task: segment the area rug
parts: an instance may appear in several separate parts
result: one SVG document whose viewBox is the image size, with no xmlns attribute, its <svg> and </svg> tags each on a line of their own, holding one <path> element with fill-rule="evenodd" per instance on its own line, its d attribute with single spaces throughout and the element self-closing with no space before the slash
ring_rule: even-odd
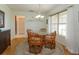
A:
<svg viewBox="0 0 79 59">
<path fill-rule="evenodd" d="M 43 50 L 41 51 L 42 52 L 36 55 L 40 55 L 64 55 L 64 53 L 63 49 L 60 44 L 57 43 L 56 46 L 56 48 L 51 50 L 52 49 L 44 48 L 43 46 Z M 35 55 L 35 54 L 29 52 L 29 47 L 27 42 L 24 42 L 24 43 L 17 46 L 16 49 L 15 55 Z"/>
</svg>

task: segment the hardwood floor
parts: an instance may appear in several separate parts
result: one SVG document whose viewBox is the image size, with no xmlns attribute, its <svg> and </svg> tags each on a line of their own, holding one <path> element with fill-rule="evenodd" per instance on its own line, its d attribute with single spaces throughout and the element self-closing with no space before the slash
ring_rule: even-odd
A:
<svg viewBox="0 0 79 59">
<path fill-rule="evenodd" d="M 19 37 L 14 39 L 11 41 L 11 46 L 10 46 L 1 54 L 4 55 L 14 55 L 14 54 L 16 50 L 15 50 L 17 45 L 23 44 L 25 40 L 26 41 L 28 40 L 22 37 Z M 71 55 L 71 53 L 64 47 L 66 46 L 60 45 L 63 47 L 64 51 L 64 55 Z"/>
<path fill-rule="evenodd" d="M 24 38 L 16 38 L 11 41 L 11 46 L 10 46 L 1 54 L 4 55 L 14 55 L 15 51 L 17 45 L 22 44 L 23 44 L 24 40 L 25 41 L 27 40 Z"/>
</svg>

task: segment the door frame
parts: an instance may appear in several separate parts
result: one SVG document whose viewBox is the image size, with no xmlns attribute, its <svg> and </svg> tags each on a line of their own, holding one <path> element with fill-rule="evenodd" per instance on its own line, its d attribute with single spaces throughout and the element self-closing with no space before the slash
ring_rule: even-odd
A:
<svg viewBox="0 0 79 59">
<path fill-rule="evenodd" d="M 17 33 L 17 16 L 15 16 L 15 36 Z"/>
</svg>

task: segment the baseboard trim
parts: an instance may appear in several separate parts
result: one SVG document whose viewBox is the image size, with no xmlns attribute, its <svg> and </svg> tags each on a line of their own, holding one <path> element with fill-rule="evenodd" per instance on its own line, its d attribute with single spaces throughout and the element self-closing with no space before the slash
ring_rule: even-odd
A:
<svg viewBox="0 0 79 59">
<path fill-rule="evenodd" d="M 74 53 L 70 52 L 67 48 L 64 49 L 67 51 L 72 55 L 79 55 L 79 53 Z"/>
<path fill-rule="evenodd" d="M 64 54 L 67 55 L 79 55 L 79 53 L 73 53 L 66 48 L 66 46 L 60 43 L 62 46 L 64 50 Z"/>
</svg>

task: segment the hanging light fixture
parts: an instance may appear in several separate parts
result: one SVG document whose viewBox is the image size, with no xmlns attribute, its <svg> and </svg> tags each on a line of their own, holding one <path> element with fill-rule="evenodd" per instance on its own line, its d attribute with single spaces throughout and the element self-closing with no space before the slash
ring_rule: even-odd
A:
<svg viewBox="0 0 79 59">
<path fill-rule="evenodd" d="M 40 8 L 40 3 L 39 5 L 39 14 L 35 16 L 35 18 L 40 19 L 41 18 L 45 18 L 43 17 L 45 16 L 41 15 Z"/>
</svg>

